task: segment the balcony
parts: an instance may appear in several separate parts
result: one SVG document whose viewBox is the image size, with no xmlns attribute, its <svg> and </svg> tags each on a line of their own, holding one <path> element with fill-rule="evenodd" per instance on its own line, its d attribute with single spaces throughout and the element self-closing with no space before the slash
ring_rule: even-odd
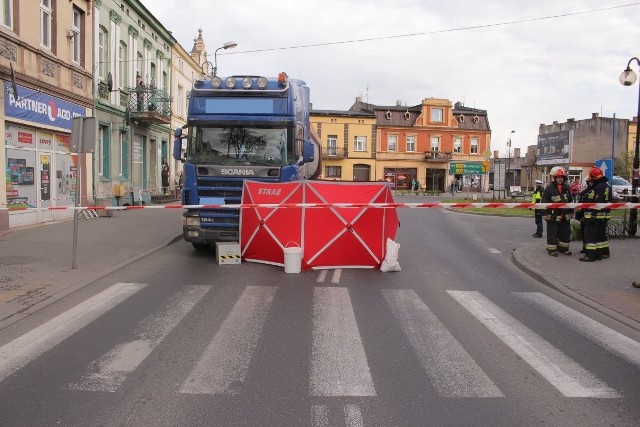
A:
<svg viewBox="0 0 640 427">
<path fill-rule="evenodd" d="M 432 151 L 426 151 L 424 155 L 424 160 L 427 161 L 448 161 L 452 159 L 452 153 L 450 152 Z"/>
<path fill-rule="evenodd" d="M 131 89 L 129 96 L 127 107 L 130 112 L 130 120 L 150 124 L 154 123 L 171 124 L 171 99 L 166 93 L 159 89 L 142 87 L 142 88 Z"/>
<path fill-rule="evenodd" d="M 344 158 L 348 157 L 348 147 L 322 147 L 322 151 L 321 154 L 322 158 Z"/>
</svg>

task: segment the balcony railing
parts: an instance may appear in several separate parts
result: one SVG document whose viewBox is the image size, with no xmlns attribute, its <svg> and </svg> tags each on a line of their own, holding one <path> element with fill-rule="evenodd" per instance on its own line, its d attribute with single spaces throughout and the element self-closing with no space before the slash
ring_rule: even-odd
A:
<svg viewBox="0 0 640 427">
<path fill-rule="evenodd" d="M 322 147 L 322 152 L 321 154 L 323 158 L 343 158 L 348 157 L 348 148 L 346 147 Z"/>
<path fill-rule="evenodd" d="M 452 153 L 450 152 L 432 151 L 426 151 L 424 157 L 425 161 L 447 161 L 452 159 Z"/>
<path fill-rule="evenodd" d="M 164 91 L 154 88 L 135 88 L 130 90 L 129 98 L 127 106 L 130 112 L 132 120 L 149 123 L 158 123 L 171 124 L 171 99 Z"/>
</svg>

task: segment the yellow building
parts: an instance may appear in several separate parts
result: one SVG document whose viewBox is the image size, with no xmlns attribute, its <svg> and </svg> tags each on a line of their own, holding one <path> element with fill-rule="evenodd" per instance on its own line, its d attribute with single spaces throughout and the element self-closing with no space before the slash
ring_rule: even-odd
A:
<svg viewBox="0 0 640 427">
<path fill-rule="evenodd" d="M 77 155 L 70 150 L 72 120 L 74 116 L 91 116 L 93 104 L 92 69 L 93 36 L 92 27 L 92 1 L 17 0 L 4 2 L 0 12 L 0 77 L 3 81 L 0 123 L 5 136 L 0 143 L 0 162 L 7 172 L 0 175 L 0 207 L 9 207 L 9 211 L 0 208 L 0 231 L 16 226 L 39 223 L 73 215 L 73 210 L 25 209 L 73 205 L 76 190 L 75 177 L 80 163 L 85 171 L 90 170 L 90 154 Z M 84 174 L 81 181 L 82 195 L 86 196 L 91 190 L 91 176 Z M 11 67 L 15 77 L 12 83 Z"/>
<path fill-rule="evenodd" d="M 311 124 L 319 135 L 322 147 L 322 157 L 323 171 L 320 178 L 326 180 L 359 181 L 374 181 L 379 177 L 375 177 L 376 123 L 375 114 L 364 112 L 329 110 L 312 110 L 310 116 Z"/>
</svg>

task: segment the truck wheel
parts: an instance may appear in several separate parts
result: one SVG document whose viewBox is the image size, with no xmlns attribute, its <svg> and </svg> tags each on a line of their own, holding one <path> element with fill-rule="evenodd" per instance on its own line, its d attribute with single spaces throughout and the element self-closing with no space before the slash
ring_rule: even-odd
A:
<svg viewBox="0 0 640 427">
<path fill-rule="evenodd" d="M 206 251 L 210 250 L 212 246 L 209 244 L 202 243 L 198 243 L 192 242 L 193 247 L 197 250 L 200 251 Z"/>
</svg>

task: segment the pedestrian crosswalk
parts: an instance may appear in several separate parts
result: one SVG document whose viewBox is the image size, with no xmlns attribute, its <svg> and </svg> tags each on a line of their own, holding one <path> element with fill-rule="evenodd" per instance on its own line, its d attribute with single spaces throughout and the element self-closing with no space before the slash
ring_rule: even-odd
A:
<svg viewBox="0 0 640 427">
<path fill-rule="evenodd" d="M 367 347 L 354 306 L 358 304 L 347 287 L 315 285 L 311 296 L 308 328 L 310 348 L 303 346 L 296 353 L 308 359 L 308 395 L 312 398 L 343 397 L 374 397 L 379 395 L 370 359 L 375 356 Z M 474 355 L 421 298 L 416 291 L 408 289 L 380 289 L 377 293 L 381 306 L 389 310 L 380 314 L 396 325 L 407 345 L 402 347 L 417 361 L 432 389 L 442 398 L 505 398 L 506 394 L 474 359 Z M 267 320 L 275 311 L 271 309 L 280 296 L 278 286 L 246 286 L 234 302 L 226 316 L 187 372 L 175 389 L 175 393 L 182 395 L 238 395 L 246 392 L 251 373 L 260 368 L 253 365 L 260 341 L 269 339 L 264 333 Z M 553 388 L 567 398 L 620 398 L 621 393 L 511 315 L 497 303 L 477 291 L 448 290 L 445 296 L 520 358 Z M 181 286 L 165 302 L 141 320 L 104 354 L 78 368 L 78 376 L 60 388 L 88 392 L 116 392 L 203 299 L 211 288 L 207 286 Z M 146 287 L 139 283 L 117 283 L 93 297 L 0 347 L 0 383 L 38 358 Z M 635 341 L 540 293 L 534 292 L 513 292 L 513 297 L 547 317 L 552 318 L 640 369 L 640 343 Z M 350 425 L 361 425 L 361 415 L 356 404 L 345 404 L 343 412 Z M 325 425 L 329 408 L 320 404 L 314 406 L 311 414 L 315 425 Z"/>
</svg>

